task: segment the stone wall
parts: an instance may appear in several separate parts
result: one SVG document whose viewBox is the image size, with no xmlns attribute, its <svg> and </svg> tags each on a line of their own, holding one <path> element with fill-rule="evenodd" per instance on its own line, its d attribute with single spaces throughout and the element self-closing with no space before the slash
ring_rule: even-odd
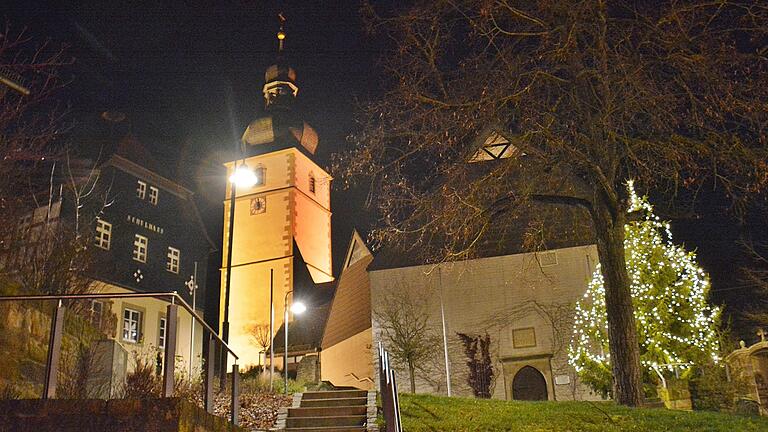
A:
<svg viewBox="0 0 768 432">
<path fill-rule="evenodd" d="M 31 432 L 45 432 L 49 431 L 66 432 L 99 432 L 103 431 L 118 432 L 150 431 L 163 432 L 240 432 L 241 428 L 230 425 L 225 419 L 211 415 L 200 408 L 186 401 L 176 398 L 165 399 L 129 400 L 8 400 L 0 401 L 0 431 Z"/>
<path fill-rule="evenodd" d="M 381 339 L 382 326 L 375 311 L 385 307 L 394 298 L 413 298 L 416 304 L 424 304 L 430 330 L 440 340 L 434 347 L 434 355 L 424 363 L 416 378 L 416 392 L 421 393 L 446 394 L 445 366 L 442 339 L 442 316 L 444 311 L 452 394 L 471 397 L 472 392 L 467 383 L 466 357 L 457 333 L 490 336 L 494 376 L 491 390 L 493 399 L 511 399 L 515 374 L 526 366 L 532 366 L 545 377 L 548 400 L 601 400 L 578 380 L 574 370 L 567 362 L 567 350 L 572 332 L 573 307 L 583 295 L 598 259 L 595 245 L 559 249 L 540 254 L 529 253 L 476 259 L 432 266 L 417 266 L 369 271 L 373 314 L 372 332 L 374 348 Z M 400 390 L 408 390 L 409 378 L 402 368 L 396 368 Z"/>
<path fill-rule="evenodd" d="M 10 386 L 22 396 L 32 398 L 41 396 L 50 334 L 52 302 L 0 302 L 0 388 Z M 65 318 L 60 365 L 60 373 L 65 375 L 69 364 L 77 357 L 78 345 L 83 344 L 90 345 L 93 341 L 103 338 L 101 334 L 84 319 L 68 309 Z"/>
</svg>

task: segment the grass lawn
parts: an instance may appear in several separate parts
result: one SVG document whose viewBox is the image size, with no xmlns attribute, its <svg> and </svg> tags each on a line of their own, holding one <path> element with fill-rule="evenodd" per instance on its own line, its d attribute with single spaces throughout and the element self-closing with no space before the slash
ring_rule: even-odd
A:
<svg viewBox="0 0 768 432">
<path fill-rule="evenodd" d="M 735 432 L 768 431 L 768 419 L 756 417 L 747 417 L 709 412 L 686 412 L 661 409 L 635 409 L 618 406 L 610 402 L 526 402 L 438 397 L 434 396 L 401 394 L 400 401 L 404 432 L 431 431 L 516 431 L 537 432 L 552 431 L 557 432 L 576 431 L 637 431 L 641 432 L 720 431 Z"/>
</svg>

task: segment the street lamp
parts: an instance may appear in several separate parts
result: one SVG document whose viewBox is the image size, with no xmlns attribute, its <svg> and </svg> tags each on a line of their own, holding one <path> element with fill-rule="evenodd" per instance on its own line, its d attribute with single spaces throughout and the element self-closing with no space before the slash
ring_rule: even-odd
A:
<svg viewBox="0 0 768 432">
<path fill-rule="evenodd" d="M 232 259 L 235 209 L 236 193 L 237 187 L 245 188 L 249 188 L 255 185 L 259 180 L 256 174 L 248 168 L 244 161 L 239 167 L 235 161 L 235 169 L 229 179 L 231 184 L 230 189 L 230 204 L 229 217 L 228 244 L 226 268 L 225 297 L 224 317 L 222 325 L 222 338 L 226 344 L 229 342 L 229 313 Z M 226 351 L 222 349 L 221 356 L 221 365 L 222 369 L 221 380 L 221 387 L 224 388 L 226 377 Z"/>
<path fill-rule="evenodd" d="M 289 294 L 291 294 L 294 290 L 290 290 L 286 292 L 284 299 L 284 334 L 285 338 L 284 351 L 284 394 L 288 395 L 288 306 L 287 299 Z M 290 310 L 297 315 L 301 314 L 306 311 L 306 306 L 301 302 L 292 302 Z"/>
<path fill-rule="evenodd" d="M 242 188 L 249 188 L 257 184 L 258 180 L 256 173 L 249 168 L 244 163 L 237 167 L 233 173 L 229 178 L 230 182 Z"/>
</svg>

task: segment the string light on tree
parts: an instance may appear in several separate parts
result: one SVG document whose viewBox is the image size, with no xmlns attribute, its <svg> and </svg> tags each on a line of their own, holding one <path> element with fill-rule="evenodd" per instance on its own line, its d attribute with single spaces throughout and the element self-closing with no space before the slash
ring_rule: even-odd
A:
<svg viewBox="0 0 768 432">
<path fill-rule="evenodd" d="M 719 360 L 719 348 L 716 331 L 719 322 L 720 310 L 707 304 L 706 298 L 710 287 L 708 275 L 697 265 L 695 253 L 686 251 L 683 247 L 673 244 L 669 223 L 662 221 L 653 212 L 653 208 L 646 198 L 637 196 L 632 180 L 627 184 L 630 201 L 629 212 L 641 214 L 641 220 L 625 225 L 626 263 L 631 282 L 631 288 L 641 354 L 641 364 L 654 375 L 675 370 L 687 371 L 695 364 Z M 584 296 L 577 304 L 573 335 L 569 349 L 569 361 L 576 369 L 583 381 L 602 393 L 609 393 L 611 388 L 611 374 L 606 315 L 605 294 L 602 275 L 598 264 Z"/>
</svg>

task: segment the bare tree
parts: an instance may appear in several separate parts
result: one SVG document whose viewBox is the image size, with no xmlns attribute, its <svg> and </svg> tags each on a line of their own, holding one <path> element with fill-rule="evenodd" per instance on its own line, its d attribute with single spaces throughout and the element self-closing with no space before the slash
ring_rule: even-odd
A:
<svg viewBox="0 0 768 432">
<path fill-rule="evenodd" d="M 395 363 L 407 369 L 410 381 L 410 393 L 416 393 L 416 371 L 422 371 L 428 374 L 432 373 L 428 366 L 435 363 L 429 360 L 434 359 L 440 341 L 433 331 L 429 324 L 430 312 L 427 298 L 416 291 L 402 288 L 399 293 L 392 293 L 374 309 L 374 317 L 381 330 L 383 342 Z"/>
<path fill-rule="evenodd" d="M 507 0 L 421 1 L 392 13 L 366 6 L 369 28 L 391 42 L 382 63 L 385 72 L 383 97 L 363 106 L 359 132 L 351 137 L 356 148 L 336 162 L 336 169 L 349 179 L 361 175 L 370 181 L 371 203 L 378 209 L 380 225 L 373 235 L 380 242 L 398 242 L 434 261 L 463 258 L 475 252 L 497 225 L 518 226 L 520 214 L 568 212 L 593 228 L 605 284 L 614 393 L 618 403 L 635 406 L 643 401 L 637 337 L 625 260 L 624 235 L 628 204 L 625 182 L 631 177 L 641 189 L 670 198 L 670 202 L 687 205 L 702 187 L 714 187 L 737 205 L 766 187 L 768 165 L 765 156 L 768 89 L 765 39 L 768 35 L 768 7 L 754 1 L 636 3 L 589 0 L 516 2 Z M 471 164 L 484 144 L 495 141 L 510 145 L 505 156 Z"/>
<path fill-rule="evenodd" d="M 264 353 L 269 346 L 272 341 L 272 336 L 270 332 L 270 328 L 269 324 L 260 324 L 254 324 L 250 326 L 248 332 L 253 340 L 260 348 L 260 353 Z"/>
<path fill-rule="evenodd" d="M 743 313 L 742 316 L 746 321 L 760 327 L 768 325 L 768 312 L 765 311 L 768 304 L 768 244 L 752 241 L 743 241 L 742 244 L 751 258 L 751 264 L 741 269 L 741 273 L 746 287 L 751 288 L 749 291 L 750 299 L 749 305 Z"/>
<path fill-rule="evenodd" d="M 8 22 L 0 32 L 0 128 L 0 178 L 4 179 L 0 190 L 0 222 L 0 238 L 6 238 L 10 228 L 5 222 L 15 220 L 19 215 L 18 211 L 23 208 L 22 203 L 26 198 L 23 193 L 35 189 L 34 181 L 45 168 L 46 162 L 63 153 L 60 138 L 67 126 L 64 120 L 65 112 L 54 96 L 64 83 L 60 76 L 62 69 L 72 63 L 61 48 L 57 48 L 48 42 L 37 44 L 22 30 L 15 29 Z"/>
<path fill-rule="evenodd" d="M 48 187 L 41 194 L 32 194 L 28 202 L 19 204 L 28 210 L 20 219 L 8 224 L 16 228 L 5 238 L 2 253 L 3 263 L 0 273 L 19 282 L 24 291 L 32 293 L 59 294 L 80 294 L 97 291 L 101 284 L 91 276 L 96 272 L 94 233 L 96 222 L 105 209 L 112 203 L 111 186 L 108 182 L 100 181 L 100 171 L 95 161 L 81 161 L 80 167 L 75 168 L 67 152 L 64 160 L 52 164 Z M 80 312 L 84 311 L 89 305 L 81 302 L 69 302 L 69 306 Z"/>
</svg>

